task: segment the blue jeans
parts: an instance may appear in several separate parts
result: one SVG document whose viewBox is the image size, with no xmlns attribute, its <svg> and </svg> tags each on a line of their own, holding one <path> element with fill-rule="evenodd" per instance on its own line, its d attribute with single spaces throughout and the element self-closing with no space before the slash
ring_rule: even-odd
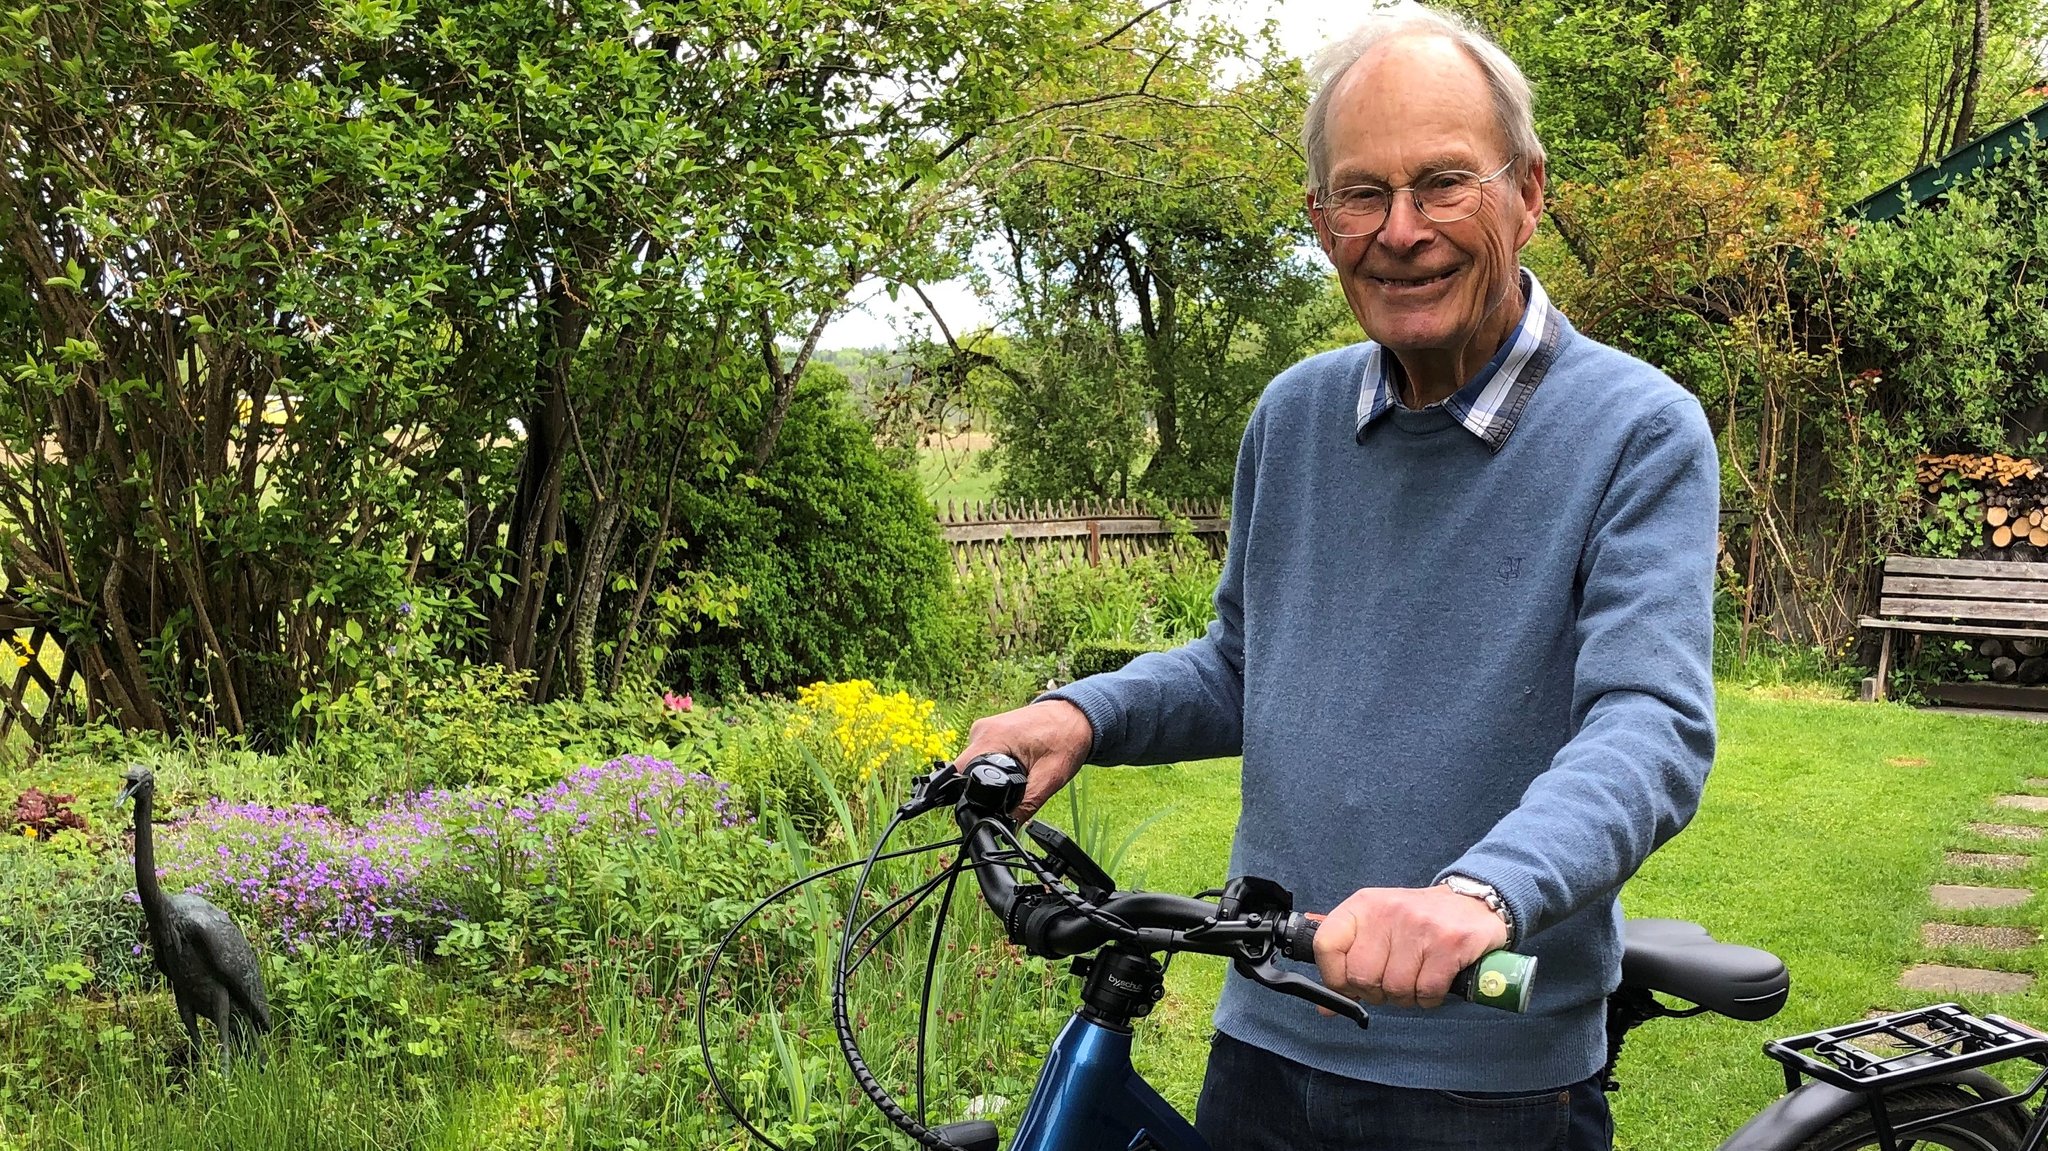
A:
<svg viewBox="0 0 2048 1151">
<path fill-rule="evenodd" d="M 1463 1093 L 1384 1086 L 1316 1070 L 1220 1033 L 1215 1036 L 1197 1108 L 1196 1127 L 1216 1151 L 1611 1151 L 1614 1128 L 1599 1078 L 1534 1094 Z"/>
</svg>

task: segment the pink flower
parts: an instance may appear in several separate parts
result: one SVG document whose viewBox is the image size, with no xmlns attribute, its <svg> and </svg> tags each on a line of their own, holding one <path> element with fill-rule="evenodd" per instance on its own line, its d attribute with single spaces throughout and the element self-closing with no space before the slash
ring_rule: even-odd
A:
<svg viewBox="0 0 2048 1151">
<path fill-rule="evenodd" d="M 673 711 L 688 712 L 693 709 L 693 700 L 689 694 L 678 695 L 672 692 L 664 692 L 662 698 L 665 706 Z"/>
</svg>

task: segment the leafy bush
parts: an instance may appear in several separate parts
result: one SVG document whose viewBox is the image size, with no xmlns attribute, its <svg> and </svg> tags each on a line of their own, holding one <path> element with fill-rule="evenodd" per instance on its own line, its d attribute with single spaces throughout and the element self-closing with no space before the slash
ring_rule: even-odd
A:
<svg viewBox="0 0 2048 1151">
<path fill-rule="evenodd" d="M 559 740 L 540 712 L 528 705 L 532 677 L 492 665 L 465 668 L 459 676 L 416 684 L 402 679 L 382 693 L 364 682 L 315 708 L 314 762 L 321 764 L 325 792 L 342 795 L 394 787 L 406 790 L 488 784 L 524 790 L 554 767 Z"/>
<path fill-rule="evenodd" d="M 134 982 L 148 962 L 141 954 L 142 919 L 138 911 L 122 897 L 133 890 L 133 872 L 111 853 L 98 852 L 85 834 L 69 829 L 46 841 L 18 835 L 0 836 L 0 1014 L 23 1011 L 87 984 L 111 985 Z"/>
<path fill-rule="evenodd" d="M 1077 646 L 1068 661 L 1071 677 L 1077 680 L 1089 676 L 1118 670 L 1139 656 L 1150 651 L 1162 650 L 1162 646 L 1156 645 L 1091 641 Z"/>
<path fill-rule="evenodd" d="M 294 1044 L 310 1045 L 318 1055 L 370 1065 L 390 1061 L 421 1072 L 446 1073 L 453 1057 L 474 1064 L 474 1048 L 489 1031 L 481 1001 L 453 995 L 447 986 L 377 950 L 366 950 L 343 941 L 318 943 L 293 952 L 275 952 L 267 957 L 266 987 L 275 1017 L 289 1030 Z"/>
<path fill-rule="evenodd" d="M 1212 616 L 1211 603 L 1221 566 L 1189 543 L 1141 556 L 1123 565 L 1077 566 L 1053 570 L 1034 582 L 1023 622 L 1041 651 L 1068 652 L 1088 642 L 1171 646 L 1200 636 Z"/>
<path fill-rule="evenodd" d="M 814 367 L 798 390 L 773 457 L 754 482 L 722 491 L 695 493 L 686 513 L 696 527 L 692 550 L 704 567 L 747 589 L 732 619 L 680 638 L 670 660 L 670 678 L 723 697 L 745 690 L 782 691 L 816 680 L 871 677 L 944 685 L 985 641 L 985 625 L 951 587 L 950 562 L 932 511 L 911 471 L 886 459 L 846 398 L 842 376 Z"/>
</svg>

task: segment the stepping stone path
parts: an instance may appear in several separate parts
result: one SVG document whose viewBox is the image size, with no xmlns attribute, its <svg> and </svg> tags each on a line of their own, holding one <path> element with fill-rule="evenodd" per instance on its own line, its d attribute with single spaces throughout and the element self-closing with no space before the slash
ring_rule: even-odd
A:
<svg viewBox="0 0 2048 1151">
<path fill-rule="evenodd" d="M 1950 866 L 1996 870 L 2020 870 L 2028 864 L 2030 857 L 2025 855 L 1951 851 L 1946 854 L 1945 860 Z"/>
<path fill-rule="evenodd" d="M 1934 885 L 1931 891 L 1933 905 L 1939 909 L 1965 909 L 2008 908 L 2022 905 L 2032 898 L 2033 893 L 2030 889 L 1950 885 Z"/>
<path fill-rule="evenodd" d="M 2039 942 L 2038 933 L 2024 928 L 1991 926 L 1972 926 L 1938 923 L 1929 923 L 1922 926 L 1922 941 L 1928 947 L 1977 947 L 1989 950 L 2009 951 L 2023 949 Z"/>
<path fill-rule="evenodd" d="M 1907 969 L 1900 981 L 1900 987 L 1910 990 L 1924 991 L 1947 995 L 1962 994 L 2016 994 L 2028 990 L 2035 980 L 2030 975 L 1928 964 L 1923 964 Z"/>
<path fill-rule="evenodd" d="M 2038 827 L 1989 823 L 1970 823 L 1969 829 L 1979 834 L 1994 838 L 2024 841 L 2037 841 L 2043 836 L 2043 829 Z"/>
<path fill-rule="evenodd" d="M 1999 995 L 2023 993 L 2035 984 L 2031 974 L 1921 963 L 1906 970 L 1899 979 L 1901 988 L 1947 995 Z M 2018 951 L 2040 944 L 2040 932 L 2027 928 L 2003 926 L 1977 926 L 1932 922 L 1922 925 L 1922 944 L 1929 949 L 1960 947 L 1997 951 Z M 2033 896 L 2031 889 L 1938 883 L 1930 891 L 1931 904 L 1940 910 L 2013 908 L 2026 904 Z M 1949 867 L 2007 871 L 2023 870 L 2033 860 L 2030 855 L 1950 850 L 1944 857 Z M 1981 822 L 1967 824 L 1978 835 L 2020 843 L 2041 841 L 2045 829 L 2025 825 Z M 1996 807 L 2048 814 L 2048 795 L 2003 795 L 1992 800 Z M 2029 778 L 2027 787 L 2048 791 L 2048 778 Z"/>
</svg>

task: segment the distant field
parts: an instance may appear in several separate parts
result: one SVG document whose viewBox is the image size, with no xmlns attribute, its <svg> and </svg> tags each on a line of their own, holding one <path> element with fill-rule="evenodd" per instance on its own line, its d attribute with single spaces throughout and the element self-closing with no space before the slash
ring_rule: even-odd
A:
<svg viewBox="0 0 2048 1151">
<path fill-rule="evenodd" d="M 980 466 L 990 450 L 990 438 L 986 433 L 974 432 L 942 439 L 934 437 L 920 450 L 918 474 L 926 495 L 943 511 L 948 501 L 960 502 L 993 499 L 1000 474 L 997 470 Z"/>
</svg>

